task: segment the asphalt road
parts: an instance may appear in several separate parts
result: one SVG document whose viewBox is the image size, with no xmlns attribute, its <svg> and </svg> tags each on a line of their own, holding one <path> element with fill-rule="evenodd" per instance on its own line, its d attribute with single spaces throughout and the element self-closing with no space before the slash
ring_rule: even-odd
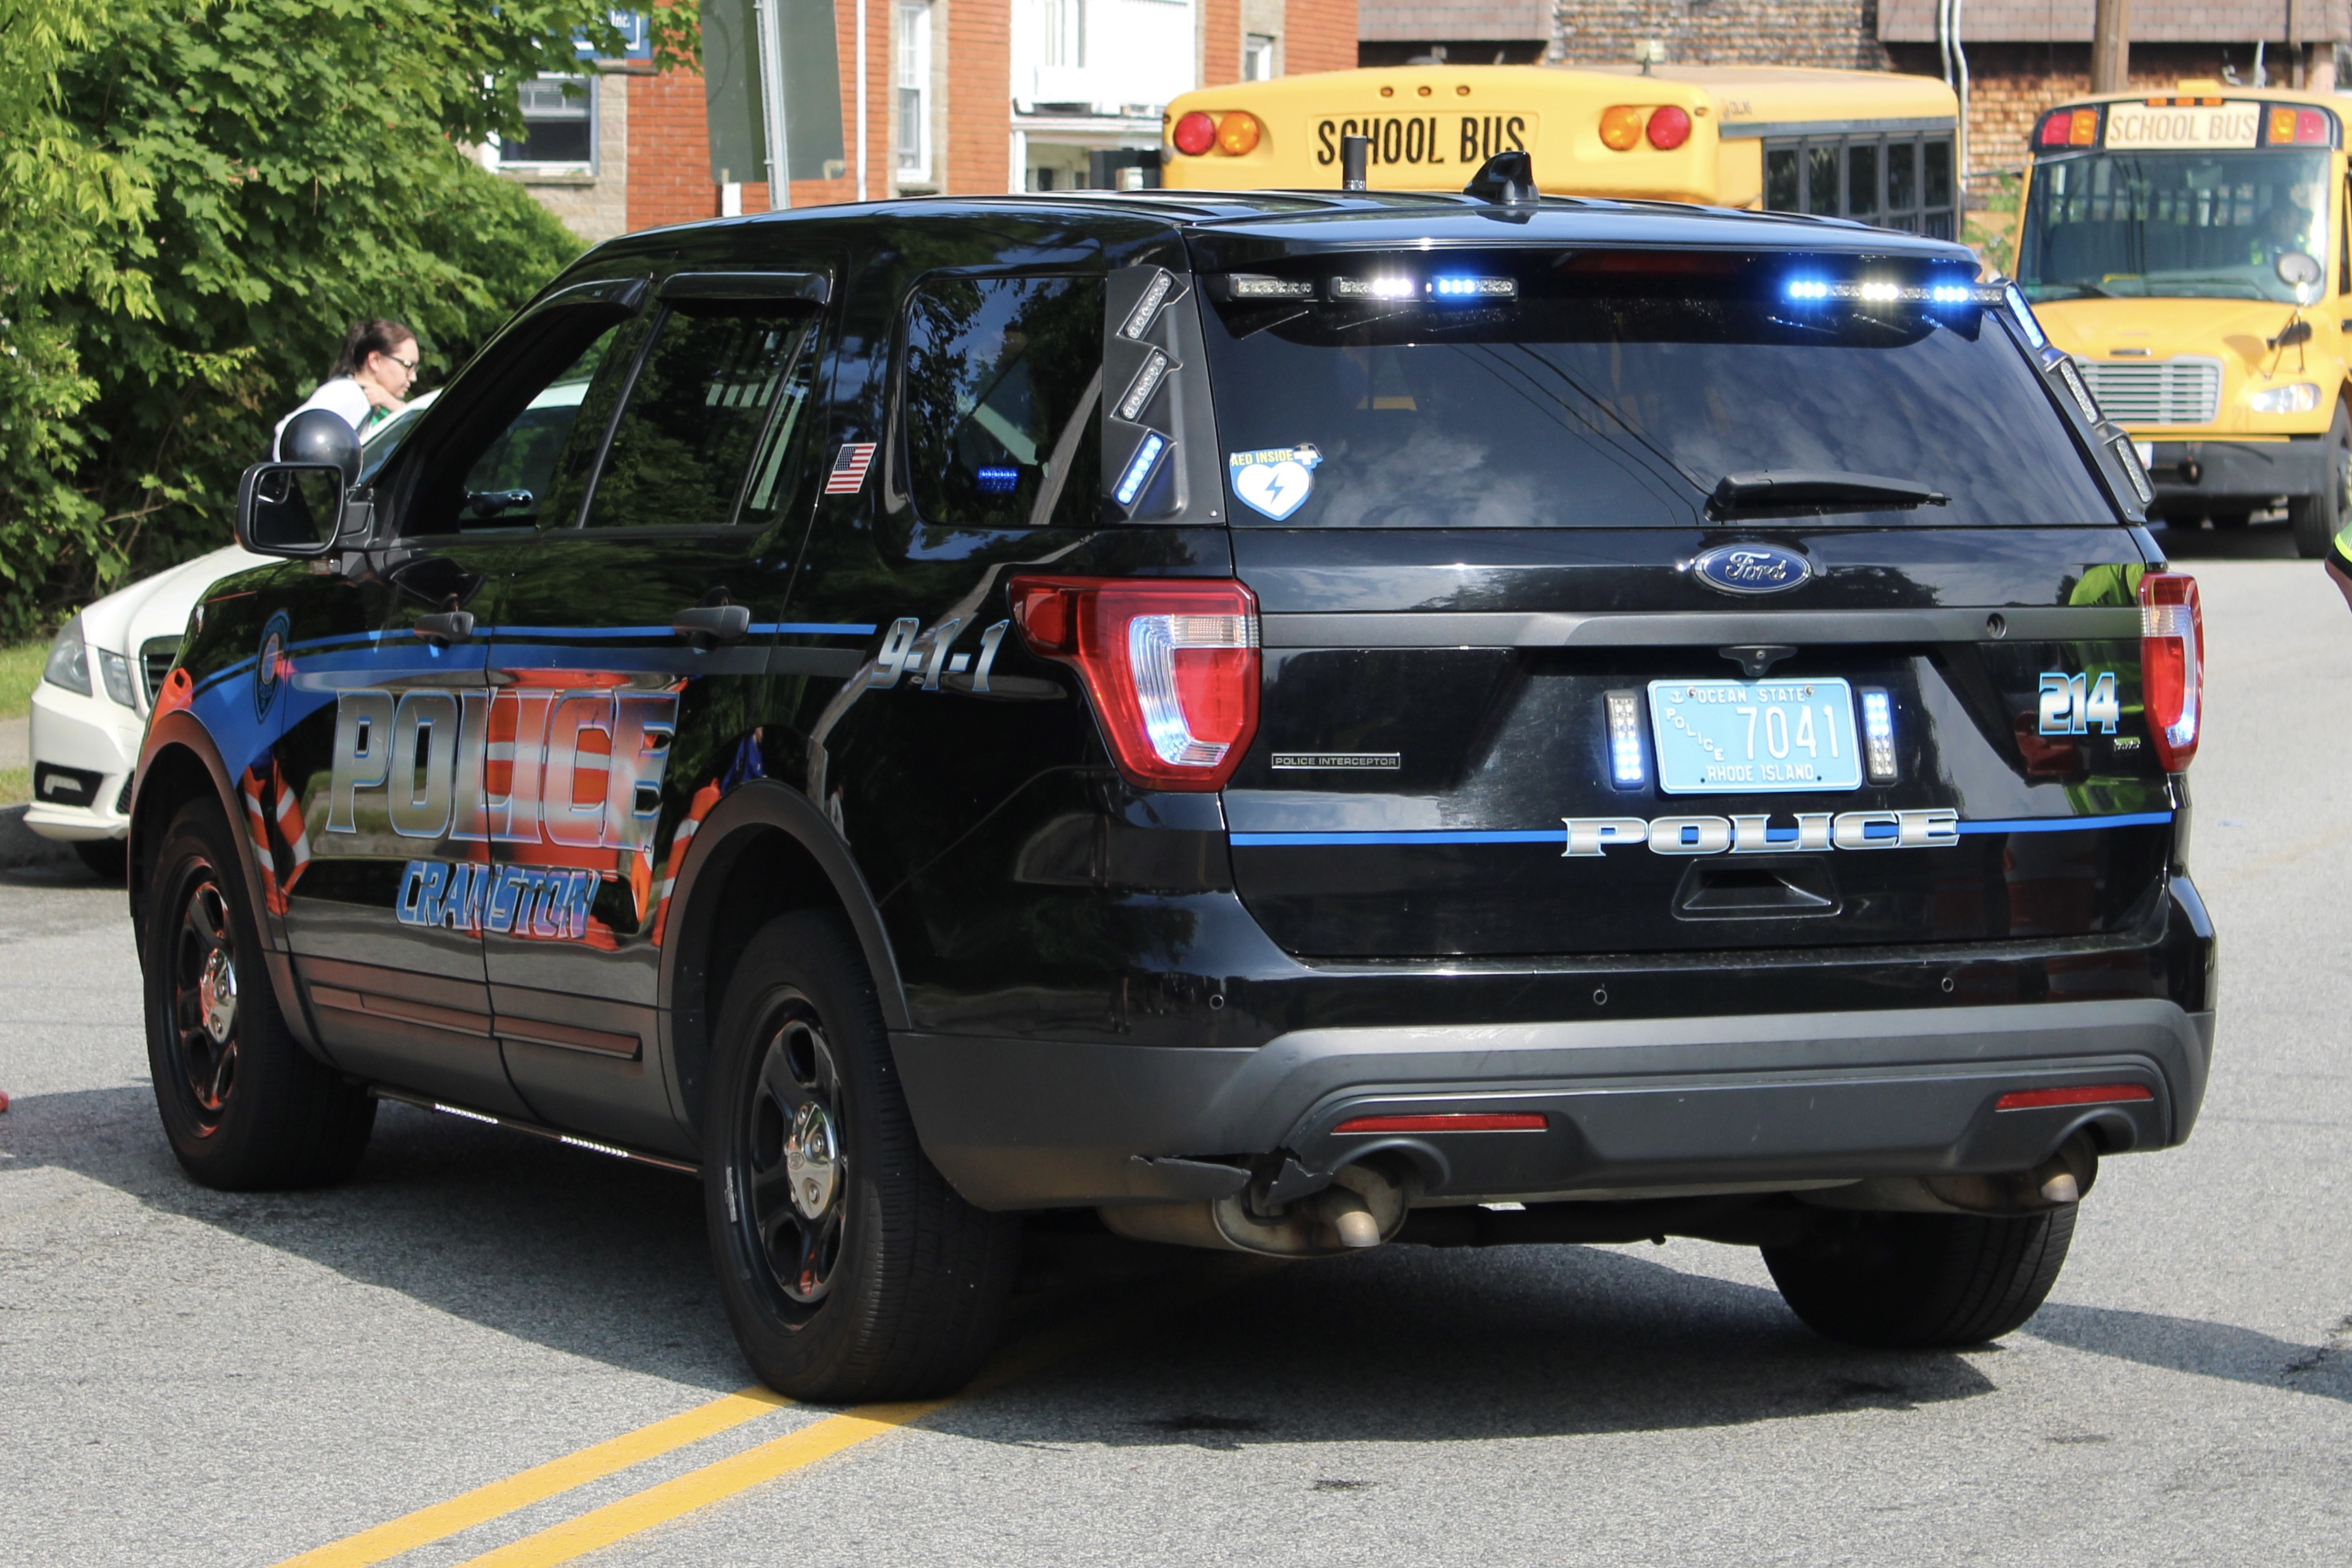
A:
<svg viewBox="0 0 2352 1568">
<path fill-rule="evenodd" d="M 2212 1092 L 2188 1149 L 2106 1165 L 2051 1304 L 2000 1346 L 1953 1354 L 1864 1354 L 1814 1339 L 1782 1306 L 1754 1254 L 1702 1243 L 1443 1253 L 1397 1248 L 1332 1262 L 1268 1267 L 1072 1233 L 1036 1237 L 1008 1351 L 979 1388 L 935 1408 L 840 1412 L 727 1398 L 748 1383 L 710 1288 L 696 1191 L 687 1180 L 388 1105 L 358 1179 L 329 1193 L 236 1197 L 184 1180 L 157 1130 L 140 1039 L 135 967 L 121 896 L 59 870 L 0 883 L 0 1563 L 161 1565 L 360 1562 L 595 1563 L 2340 1563 L 2352 1559 L 2351 955 L 2343 891 L 2352 872 L 2352 618 L 2314 565 L 2282 559 L 2275 533 L 2180 542 L 2204 586 L 2212 669 L 2191 863 L 2224 935 L 2222 1018 Z"/>
</svg>

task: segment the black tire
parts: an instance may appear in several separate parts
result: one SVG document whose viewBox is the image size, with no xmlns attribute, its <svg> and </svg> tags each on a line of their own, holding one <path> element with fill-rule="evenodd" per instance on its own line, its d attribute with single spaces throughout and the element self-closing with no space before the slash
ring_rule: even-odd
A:
<svg viewBox="0 0 2352 1568">
<path fill-rule="evenodd" d="M 992 1347 L 1020 1258 L 1020 1221 L 965 1204 L 922 1154 L 897 1075 L 873 984 L 847 921 L 835 911 L 802 911 L 772 920 L 746 946 L 720 1010 L 704 1119 L 706 1212 L 721 1298 L 746 1360 L 762 1383 L 790 1396 L 834 1404 L 947 1394 L 969 1379 Z"/>
<path fill-rule="evenodd" d="M 161 1117 L 175 1155 L 192 1178 L 226 1191 L 310 1187 L 341 1180 L 358 1165 L 372 1133 L 376 1103 L 304 1051 L 287 1029 L 268 974 L 262 944 L 226 820 L 215 802 L 202 799 L 182 807 L 164 832 L 156 859 L 142 950 L 151 1072 Z"/>
<path fill-rule="evenodd" d="M 127 872 L 127 841 L 120 839 L 72 840 L 72 849 L 88 869 L 103 881 L 120 886 L 125 882 Z"/>
<path fill-rule="evenodd" d="M 1937 1214 L 1861 1214 L 1825 1216 L 1817 1235 L 1800 1246 L 1764 1249 L 1764 1259 L 1786 1302 L 1809 1327 L 1827 1337 L 1859 1345 L 1891 1348 L 1958 1347 L 1981 1343 L 2018 1329 L 2038 1310 L 2055 1283 L 2071 1243 L 2075 1210 L 2071 1207 L 2013 1219 Z"/>
<path fill-rule="evenodd" d="M 2330 481 L 2324 495 L 2290 497 L 2287 510 L 2291 531 L 2298 555 L 2308 560 L 2326 557 L 2335 538 L 2352 518 L 2352 403 L 2340 397 L 2327 436 Z"/>
</svg>

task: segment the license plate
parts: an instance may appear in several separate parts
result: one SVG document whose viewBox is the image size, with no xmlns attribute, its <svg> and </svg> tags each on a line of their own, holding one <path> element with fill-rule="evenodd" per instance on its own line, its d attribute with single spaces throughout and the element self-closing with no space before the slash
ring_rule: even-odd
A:
<svg viewBox="0 0 2352 1568">
<path fill-rule="evenodd" d="M 1661 789 L 1667 793 L 1759 793 L 1853 789 L 1862 780 L 1853 688 L 1843 678 L 1799 681 L 1652 681 L 1647 687 Z"/>
</svg>

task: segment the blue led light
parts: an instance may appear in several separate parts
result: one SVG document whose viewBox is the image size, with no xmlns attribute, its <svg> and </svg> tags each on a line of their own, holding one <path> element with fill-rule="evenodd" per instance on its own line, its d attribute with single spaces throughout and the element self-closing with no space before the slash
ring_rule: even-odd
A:
<svg viewBox="0 0 2352 1568">
<path fill-rule="evenodd" d="M 1790 300 L 1810 301 L 1826 300 L 1830 296 L 1830 286 L 1824 279 L 1797 278 L 1787 284 L 1786 295 Z"/>
<path fill-rule="evenodd" d="M 1132 506 L 1149 479 L 1168 443 L 1166 438 L 1157 432 L 1148 432 L 1124 472 L 1115 492 L 1115 499 L 1123 507 Z"/>
<path fill-rule="evenodd" d="M 976 472 L 977 486 L 982 495 L 1010 495 L 1017 486 L 1019 476 L 1018 467 L 1007 465 L 983 465 Z"/>
<path fill-rule="evenodd" d="M 1872 782 L 1891 783 L 1896 779 L 1898 772 L 1891 695 L 1887 689 L 1864 687 L 1859 693 L 1866 770 Z"/>
<path fill-rule="evenodd" d="M 1646 781 L 1646 763 L 1638 693 L 1628 691 L 1612 691 L 1604 694 L 1604 707 L 1613 784 L 1620 789 L 1635 788 Z"/>
<path fill-rule="evenodd" d="M 1971 303 L 1975 291 L 1968 286 L 1949 285 L 1937 285 L 1930 289 L 1930 297 L 1933 303 L 1944 305 L 1957 305 Z"/>
<path fill-rule="evenodd" d="M 1496 299 L 1517 298 L 1517 282 L 1513 278 L 1441 274 L 1431 280 L 1428 290 L 1440 300 L 1452 301 L 1483 298 Z"/>
<path fill-rule="evenodd" d="M 1874 742 L 1891 741 L 1893 735 L 1891 706 L 1887 695 L 1882 691 L 1871 690 L 1863 694 L 1865 728 L 1868 738 Z"/>
</svg>

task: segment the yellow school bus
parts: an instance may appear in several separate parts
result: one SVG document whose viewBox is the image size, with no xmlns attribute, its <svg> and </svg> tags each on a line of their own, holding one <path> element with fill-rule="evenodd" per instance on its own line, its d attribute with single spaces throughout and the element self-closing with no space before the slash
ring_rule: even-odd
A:
<svg viewBox="0 0 2352 1568">
<path fill-rule="evenodd" d="M 2157 486 L 2157 514 L 2234 528 L 2283 501 L 2300 554 L 2316 559 L 2344 523 L 2352 486 L 2352 408 L 2347 408 L 2346 316 L 2352 313 L 2352 248 L 2347 248 L 2343 122 L 2331 97 L 2192 79 L 2169 93 L 2102 96 L 2060 105 L 2037 121 L 2020 222 L 2017 280 L 2053 344 L 2071 353 L 2106 414 L 2133 433 Z"/>
<path fill-rule="evenodd" d="M 1576 68 L 1436 65 L 1318 73 L 1195 90 L 1170 104 L 1163 125 L 1163 184 L 1193 189 L 1332 188 L 1341 183 L 1341 139 L 1356 134 L 1368 138 L 1368 186 L 1376 189 L 1459 189 L 1495 152 L 1528 152 L 1539 189 L 1555 193 L 1667 200 L 1832 215 L 1948 238 L 1958 234 L 1954 156 L 1957 97 L 1940 79 L 1879 72 L 1735 67 Z"/>
</svg>

